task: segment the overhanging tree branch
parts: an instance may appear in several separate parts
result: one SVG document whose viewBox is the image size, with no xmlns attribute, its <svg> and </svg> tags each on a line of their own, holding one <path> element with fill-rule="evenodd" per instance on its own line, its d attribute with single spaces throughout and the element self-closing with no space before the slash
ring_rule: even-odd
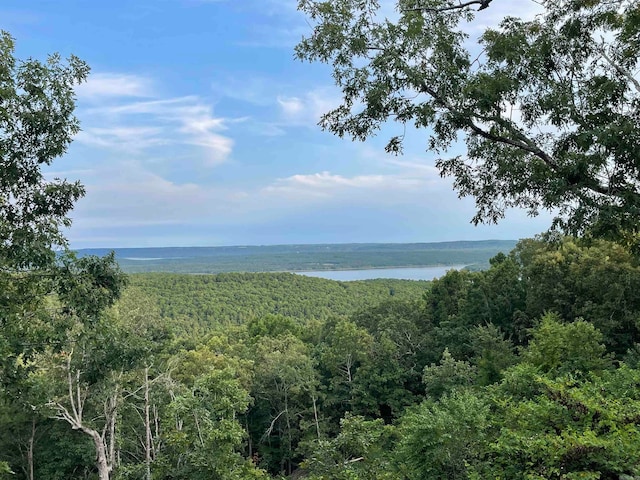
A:
<svg viewBox="0 0 640 480">
<path fill-rule="evenodd" d="M 488 8 L 492 0 L 471 0 L 464 3 L 459 4 L 446 7 L 435 8 L 431 7 L 417 7 L 405 9 L 400 10 L 403 12 L 445 12 L 455 10 L 459 10 L 468 7 L 472 5 L 479 5 L 478 11 Z"/>
</svg>

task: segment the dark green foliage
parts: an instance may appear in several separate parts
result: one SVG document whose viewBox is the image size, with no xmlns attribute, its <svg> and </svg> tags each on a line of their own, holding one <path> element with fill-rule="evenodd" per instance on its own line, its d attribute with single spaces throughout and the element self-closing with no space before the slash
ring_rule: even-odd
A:
<svg viewBox="0 0 640 480">
<path fill-rule="evenodd" d="M 136 275 L 119 302 L 89 322 L 80 322 L 75 307 L 58 313 L 73 320 L 65 338 L 75 341 L 71 366 L 82 368 L 80 379 L 87 395 L 85 406 L 91 425 L 100 426 L 104 401 L 117 398 L 116 441 L 121 450 L 112 477 L 126 479 L 143 478 L 148 468 L 154 478 L 264 478 L 268 474 L 344 480 L 531 478 L 616 478 L 619 474 L 638 475 L 638 371 L 611 360 L 616 351 L 612 338 L 629 337 L 629 346 L 636 342 L 635 322 L 615 322 L 640 311 L 630 290 L 618 304 L 583 280 L 592 268 L 612 286 L 634 285 L 635 261 L 625 250 L 603 241 L 586 245 L 568 238 L 555 243 L 524 241 L 509 255 L 498 255 L 485 272 L 451 272 L 435 282 L 336 282 L 284 274 L 228 274 L 212 276 Z M 43 365 L 32 374 L 28 399 L 55 390 L 62 394 L 66 349 L 36 356 Z M 221 317 L 196 329 L 186 316 L 167 317 L 167 307 L 196 315 L 205 304 L 239 317 Z M 73 462 L 84 473 L 93 460 L 73 455 L 66 464 L 41 466 L 54 478 L 63 478 Z M 16 436 L 23 444 L 30 438 L 29 410 L 15 403 L 10 406 L 25 417 L 16 416 Z M 35 453 L 45 459 L 58 450 L 45 448 L 45 438 L 60 444 L 74 439 L 57 437 L 43 428 Z M 154 449 L 150 459 L 145 459 L 144 405 L 149 407 Z M 24 472 L 25 458 L 14 448 L 5 455 L 14 471 Z M 544 306 L 566 314 L 533 315 Z M 87 437 L 80 435 L 73 448 L 87 449 Z M 69 283 L 79 292 L 93 281 Z M 286 311 L 257 313 L 276 304 Z M 583 320 L 572 317 L 580 311 L 591 314 Z M 609 329 L 601 332 L 588 319 Z M 147 374 L 148 400 L 143 396 Z"/>
<path fill-rule="evenodd" d="M 470 333 L 470 345 L 473 356 L 471 360 L 478 370 L 478 383 L 481 385 L 489 385 L 498 382 L 501 378 L 501 373 L 518 361 L 514 351 L 514 347 L 511 341 L 505 339 L 503 333 L 493 324 L 475 326 Z"/>
<path fill-rule="evenodd" d="M 414 403 L 417 395 L 421 395 L 425 391 L 421 379 L 424 366 L 438 358 L 439 353 L 434 346 L 434 340 L 431 334 L 432 326 L 426 316 L 423 303 L 416 301 L 403 301 L 395 299 L 359 311 L 352 317 L 354 322 L 368 331 L 374 339 L 368 359 L 354 377 L 354 412 L 365 415 L 381 416 L 388 422 L 398 417 L 407 405 Z"/>
<path fill-rule="evenodd" d="M 431 479 L 438 480 L 457 480 L 469 478 L 469 466 L 480 459 L 489 439 L 487 433 L 490 426 L 489 401 L 467 390 L 460 390 L 442 398 L 439 402 L 426 401 L 408 412 L 403 418 L 400 425 L 401 439 L 397 448 L 398 461 L 402 464 L 402 471 L 406 478 L 413 480 Z"/>
<path fill-rule="evenodd" d="M 339 282 L 284 273 L 230 273 L 228 274 L 205 275 L 149 274 L 131 276 L 131 283 L 159 304 L 162 316 L 171 319 L 174 326 L 186 333 L 206 332 L 216 325 L 237 324 L 269 315 L 277 315 L 300 319 L 325 319 L 333 316 L 350 314 L 368 305 L 377 303 L 382 299 L 391 297 L 390 291 L 394 292 L 393 299 L 416 298 L 427 289 L 428 282 L 393 280 L 378 280 L 354 282 Z"/>
<path fill-rule="evenodd" d="M 333 438 L 309 442 L 306 446 L 307 453 L 305 462 L 302 466 L 310 480 L 322 480 L 326 479 L 343 480 L 391 480 L 397 478 L 393 468 L 391 451 L 396 440 L 395 428 L 385 424 L 380 420 L 367 420 L 363 418 L 347 414 L 340 422 L 340 432 Z"/>
<path fill-rule="evenodd" d="M 428 398 L 436 400 L 458 388 L 471 386 L 475 383 L 478 375 L 475 367 L 464 361 L 456 361 L 451 355 L 446 348 L 438 365 L 435 364 L 425 367 L 422 379 L 425 386 L 425 392 Z"/>
<path fill-rule="evenodd" d="M 56 280 L 60 274 L 57 267 L 55 249 L 67 246 L 61 230 L 71 224 L 68 215 L 75 201 L 85 192 L 80 183 L 70 183 L 62 179 L 46 180 L 41 169 L 65 152 L 73 137 L 79 130 L 78 122 L 73 113 L 75 105 L 74 87 L 85 79 L 88 73 L 87 65 L 72 55 L 65 64 L 57 54 L 51 55 L 45 63 L 32 59 L 21 61 L 14 58 L 14 41 L 7 32 L 1 31 L 0 36 L 0 289 L 0 373 L 3 381 L 14 378 L 20 369 L 15 360 L 22 355 L 28 356 L 44 342 L 50 341 L 51 331 L 43 305 L 44 296 L 56 290 Z"/>
<path fill-rule="evenodd" d="M 86 328 L 99 335 L 104 325 L 99 325 L 100 313 L 118 298 L 125 281 L 112 256 L 78 258 L 66 251 L 67 243 L 62 231 L 71 225 L 69 214 L 74 204 L 85 192 L 80 183 L 57 178 L 49 181 L 41 170 L 65 153 L 80 126 L 74 115 L 75 103 L 74 87 L 86 79 L 89 69 L 85 63 L 72 55 L 65 63 L 57 54 L 50 55 L 45 63 L 31 58 L 22 62 L 14 58 L 14 41 L 4 30 L 0 35 L 0 363 L 0 402 L 22 422 L 15 433 L 22 456 L 8 459 L 14 472 L 32 477 L 31 472 L 44 478 L 87 478 L 93 468 L 87 462 L 87 438 L 61 433 L 58 427 L 45 429 L 48 438 L 67 450 L 66 457 L 39 438 L 43 431 L 35 427 L 51 423 L 41 417 L 52 414 L 44 406 L 59 387 L 55 381 L 62 376 L 56 367 L 71 358 L 76 342 L 80 351 L 93 352 L 82 333 Z M 102 368 L 87 360 L 87 376 L 92 378 Z M 79 389 L 75 402 L 81 412 L 87 393 Z M 71 391 L 72 375 L 64 379 Z M 31 452 L 30 461 L 24 461 L 24 451 Z M 8 464 L 2 461 L 0 468 L 5 475 Z M 106 357 L 114 358 L 112 348 Z M 108 350 L 114 343 L 103 345 Z M 23 438 L 28 438 L 26 450 Z"/>
<path fill-rule="evenodd" d="M 386 423 L 390 423 L 400 416 L 406 407 L 416 401 L 415 393 L 422 390 L 419 384 L 420 374 L 407 368 L 404 364 L 404 353 L 388 334 L 382 334 L 373 344 L 368 361 L 360 367 L 354 376 L 353 387 L 353 409 L 355 413 L 377 418 L 382 418 Z"/>
<path fill-rule="evenodd" d="M 472 333 L 473 326 L 490 324 L 506 339 L 518 344 L 526 344 L 530 336 L 530 330 L 545 312 L 556 312 L 563 321 L 587 320 L 602 332 L 604 341 L 610 350 L 621 356 L 638 341 L 640 329 L 637 313 L 640 308 L 640 269 L 634 256 L 625 247 L 606 241 L 587 242 L 570 238 L 562 238 L 555 241 L 523 240 L 508 257 L 500 256 L 493 259 L 491 267 L 483 272 L 453 271 L 434 281 L 425 296 L 426 304 L 425 316 L 433 323 L 438 344 L 448 347 L 456 359 L 471 356 Z"/>
<path fill-rule="evenodd" d="M 325 391 L 323 398 L 323 404 L 329 424 L 324 427 L 325 433 L 335 434 L 336 427 L 347 412 L 354 412 L 357 408 L 359 372 L 360 368 L 367 370 L 372 362 L 372 355 L 374 351 L 374 337 L 365 329 L 348 320 L 341 320 L 333 321 L 329 320 L 323 325 L 322 336 L 316 348 L 317 366 Z"/>
<path fill-rule="evenodd" d="M 36 432 L 37 443 L 35 447 L 35 463 L 34 474 L 35 478 L 45 478 L 55 480 L 80 480 L 85 479 L 93 474 L 95 467 L 95 451 L 89 439 L 76 431 L 70 430 L 68 426 L 53 420 L 45 420 L 38 428 Z"/>
<path fill-rule="evenodd" d="M 113 253 L 107 255 L 103 257 L 87 257 L 77 258 L 73 253 L 65 253 L 59 260 L 60 266 L 58 273 L 56 290 L 60 301 L 64 303 L 67 314 L 72 314 L 85 319 L 95 319 L 101 312 L 114 303 L 120 296 L 126 284 L 126 278 L 120 270 Z"/>
<path fill-rule="evenodd" d="M 612 367 L 611 358 L 605 355 L 606 347 L 602 344 L 603 335 L 591 324 L 581 320 L 568 324 L 562 324 L 557 316 L 546 314 L 534 331 L 532 339 L 523 355 L 526 361 L 539 368 L 542 372 L 556 376 L 564 374 L 572 374 L 578 376 L 593 372 L 599 372 Z"/>
<path fill-rule="evenodd" d="M 89 69 L 85 63 L 72 55 L 65 64 L 57 54 L 51 55 L 45 63 L 34 59 L 19 61 L 14 58 L 14 41 L 6 31 L 0 33 L 0 86 L 2 107 L 0 111 L 0 245 L 0 266 L 3 272 L 49 268 L 55 260 L 54 247 L 67 245 L 60 228 L 71 225 L 67 216 L 76 201 L 85 193 L 80 184 L 58 179 L 46 181 L 41 170 L 43 165 L 49 165 L 55 159 L 65 153 L 73 137 L 79 130 L 79 123 L 73 114 L 75 106 L 74 87 L 86 79 Z"/>
<path fill-rule="evenodd" d="M 637 388 L 640 373 L 623 365 L 619 369 L 582 381 L 569 377 L 552 378 L 538 374 L 527 378 L 531 385 L 517 392 L 523 397 L 512 397 L 512 385 L 506 389 L 501 385 L 493 394 L 496 409 L 493 420 L 501 426 L 499 433 L 492 442 L 487 443 L 485 459 L 474 467 L 476 478 L 492 478 L 497 477 L 519 479 L 537 478 L 552 479 L 572 479 L 576 478 L 597 479 L 617 479 L 629 474 L 632 478 L 640 472 L 640 424 L 637 413 L 640 399 Z"/>
<path fill-rule="evenodd" d="M 567 321 L 583 318 L 594 324 L 604 335 L 607 346 L 621 356 L 639 339 L 640 329 L 637 312 L 640 308 L 640 269 L 636 258 L 625 248 L 614 243 L 601 241 L 586 242 L 567 238 L 554 242 L 547 242 L 528 240 L 520 243 L 513 254 L 521 265 L 522 284 L 526 290 L 526 312 L 529 318 L 537 318 L 547 311 L 554 311 Z"/>
<path fill-rule="evenodd" d="M 167 406 L 168 416 L 163 437 L 165 445 L 154 469 L 161 471 L 164 478 L 216 479 L 223 480 L 258 478 L 263 478 L 262 474 L 254 469 L 238 452 L 244 436 L 243 429 L 236 419 L 236 415 L 245 411 L 250 401 L 248 394 L 241 386 L 234 371 L 229 367 L 221 369 L 212 369 L 198 376 L 191 385 L 184 385 L 172 395 L 172 399 Z"/>
<path fill-rule="evenodd" d="M 622 475 L 637 475 L 640 471 L 640 456 L 637 451 L 640 440 L 640 420 L 638 414 L 640 372 L 623 364 L 614 370 L 606 359 L 600 333 L 584 321 L 564 325 L 547 316 L 533 332 L 533 339 L 523 357 L 524 363 L 504 370 L 502 381 L 487 388 L 472 390 L 462 384 L 436 402 L 429 399 L 408 411 L 401 419 L 400 434 L 395 461 L 406 478 L 440 478 L 481 479 L 488 478 L 533 479 L 618 478 Z M 449 369 L 453 379 L 446 378 L 450 390 L 458 378 L 468 385 L 469 366 L 445 356 L 440 366 L 427 369 L 427 380 L 432 385 L 443 385 L 439 370 Z"/>
<path fill-rule="evenodd" d="M 319 435 L 319 425 L 309 426 L 309 431 L 302 427 L 302 420 L 313 417 L 311 411 L 318 397 L 317 391 L 318 383 L 317 373 L 307 347 L 301 340 L 289 334 L 284 334 L 277 337 L 266 336 L 261 338 L 255 346 L 255 378 L 253 386 L 253 392 L 257 401 L 255 409 L 249 413 L 249 419 L 254 421 L 254 425 L 261 436 L 258 442 L 263 446 L 258 450 L 263 458 L 261 463 L 271 471 L 290 475 L 300 459 L 296 452 L 298 443 L 306 436 Z"/>
</svg>

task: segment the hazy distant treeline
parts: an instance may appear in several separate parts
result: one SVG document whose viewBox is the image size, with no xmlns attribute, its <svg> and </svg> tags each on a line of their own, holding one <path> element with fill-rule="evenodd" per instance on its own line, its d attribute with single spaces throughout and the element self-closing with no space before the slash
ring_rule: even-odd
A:
<svg viewBox="0 0 640 480">
<path fill-rule="evenodd" d="M 400 244 L 343 244 L 212 247 L 155 248 L 115 249 L 116 257 L 122 269 L 128 273 L 145 272 L 206 273 L 288 271 L 352 269 L 395 267 L 411 267 L 445 265 L 472 265 L 478 268 L 487 268 L 489 259 L 501 251 L 510 251 L 515 245 L 516 241 L 482 241 Z M 110 249 L 87 249 L 78 251 L 80 255 L 102 255 L 109 253 Z"/>
</svg>

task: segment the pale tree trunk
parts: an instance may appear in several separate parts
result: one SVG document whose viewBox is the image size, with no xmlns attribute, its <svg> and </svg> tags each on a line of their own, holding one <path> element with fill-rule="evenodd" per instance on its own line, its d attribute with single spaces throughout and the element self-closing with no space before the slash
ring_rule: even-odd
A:
<svg viewBox="0 0 640 480">
<path fill-rule="evenodd" d="M 321 436 L 320 431 L 318 416 L 317 405 L 317 398 L 315 394 L 311 394 L 312 398 L 314 414 L 315 425 L 316 429 L 317 437 L 319 440 Z"/>
<path fill-rule="evenodd" d="M 116 427 L 117 411 L 119 396 L 119 386 L 117 383 L 112 394 L 105 404 L 105 415 L 106 423 L 109 427 L 109 448 L 108 452 L 111 469 L 118 465 L 119 453 L 116 456 Z M 103 432 L 103 439 L 105 438 L 105 434 Z"/>
<path fill-rule="evenodd" d="M 160 450 L 162 446 L 162 443 L 160 439 L 160 415 L 157 407 L 154 403 L 153 409 L 154 417 L 154 435 L 151 440 L 152 450 L 154 459 L 158 457 Z"/>
<path fill-rule="evenodd" d="M 31 435 L 29 439 L 28 452 L 28 470 L 29 480 L 34 480 L 34 450 L 36 427 L 36 421 L 35 416 L 32 420 L 32 426 Z"/>
<path fill-rule="evenodd" d="M 289 413 L 288 404 L 288 393 L 289 392 L 285 391 L 285 404 L 284 406 L 286 414 L 285 419 L 286 419 L 288 443 L 288 450 L 287 469 L 287 473 L 291 476 L 292 470 L 291 458 L 292 456 L 292 437 L 290 417 Z"/>
<path fill-rule="evenodd" d="M 91 436 L 96 450 L 97 464 L 99 480 L 109 480 L 112 469 L 112 465 L 109 464 L 105 443 L 103 438 L 97 431 L 85 427 L 80 429 L 85 433 Z"/>
<path fill-rule="evenodd" d="M 353 357 L 351 353 L 348 353 L 345 358 L 345 362 L 342 369 L 346 377 L 346 382 L 348 387 L 349 395 L 349 404 L 353 409 L 353 402 L 354 404 L 353 395 L 353 390 L 352 385 L 353 387 Z"/>
<path fill-rule="evenodd" d="M 94 443 L 99 480 L 109 480 L 115 461 L 115 427 L 119 390 L 117 384 L 113 393 L 105 403 L 105 421 L 103 431 L 99 432 L 85 424 L 83 417 L 84 406 L 88 392 L 82 388 L 80 378 L 81 370 L 72 371 L 71 364 L 73 349 L 67 356 L 67 381 L 68 392 L 65 401 L 68 405 L 58 402 L 49 403 L 56 411 L 54 418 L 65 421 L 70 424 L 72 429 L 81 431 L 90 437 Z"/>
<path fill-rule="evenodd" d="M 146 480 L 151 480 L 151 471 L 152 449 L 153 448 L 152 439 L 150 417 L 149 387 L 149 368 L 147 365 L 144 372 L 145 376 L 145 391 L 144 395 L 145 409 L 145 431 L 146 435 L 145 444 L 145 456 L 146 476 Z"/>
</svg>

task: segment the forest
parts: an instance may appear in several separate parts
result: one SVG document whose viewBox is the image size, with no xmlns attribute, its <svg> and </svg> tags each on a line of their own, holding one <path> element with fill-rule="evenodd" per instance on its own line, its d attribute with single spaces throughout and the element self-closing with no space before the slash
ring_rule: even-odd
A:
<svg viewBox="0 0 640 480">
<path fill-rule="evenodd" d="M 140 274 L 129 277 L 119 300 L 86 323 L 69 324 L 64 332 L 38 332 L 48 346 L 14 361 L 11 381 L 2 388 L 0 452 L 15 478 L 83 479 L 97 475 L 97 445 L 101 446 L 110 478 L 307 478 L 311 479 L 624 478 L 637 474 L 640 446 L 638 411 L 640 407 L 640 266 L 630 250 L 605 240 L 588 242 L 562 237 L 521 241 L 512 252 L 495 256 L 485 272 L 453 271 L 432 282 L 389 280 L 342 282 L 275 273 L 201 276 L 173 274 Z"/>
<path fill-rule="evenodd" d="M 48 175 L 43 169 L 62 156 L 81 129 L 75 114 L 75 89 L 89 76 L 89 66 L 77 57 L 16 60 L 14 38 L 0 34 L 0 479 L 141 479 L 478 480 L 482 479 L 627 480 L 640 478 L 640 134 L 638 62 L 640 55 L 640 5 L 631 1 L 544 1 L 535 19 L 507 18 L 480 36 L 481 55 L 471 54 L 463 28 L 478 12 L 493 9 L 493 1 L 399 0 L 396 20 L 381 17 L 377 0 L 299 0 L 313 31 L 295 49 L 299 59 L 329 63 L 343 103 L 325 115 L 320 125 L 338 135 L 364 141 L 389 121 L 426 129 L 431 151 L 445 156 L 454 143 L 464 140 L 467 154 L 436 160 L 440 174 L 453 177 L 455 190 L 476 200 L 476 223 L 498 221 L 514 206 L 534 215 L 543 208 L 556 215 L 549 231 L 493 256 L 484 271 L 454 270 L 431 282 L 391 281 L 337 282 L 282 273 L 219 273 L 213 276 L 152 273 L 125 275 L 112 252 L 101 256 L 75 254 L 65 236 L 74 204 L 86 193 L 82 183 Z M 401 154 L 405 135 L 390 138 L 387 151 Z M 518 106 L 519 117 L 505 115 L 505 104 Z"/>
<path fill-rule="evenodd" d="M 467 241 L 407 244 L 330 244 L 211 247 L 153 248 L 124 248 L 114 249 L 116 259 L 122 270 L 127 273 L 160 272 L 187 273 L 203 273 L 337 270 L 402 267 L 449 266 L 464 265 L 472 269 L 483 269 L 489 266 L 488 260 L 501 251 L 510 251 L 515 245 L 515 241 L 505 240 L 489 240 L 485 241 Z M 110 253 L 110 249 L 81 249 L 76 252 L 79 256 L 102 256 Z"/>
</svg>

